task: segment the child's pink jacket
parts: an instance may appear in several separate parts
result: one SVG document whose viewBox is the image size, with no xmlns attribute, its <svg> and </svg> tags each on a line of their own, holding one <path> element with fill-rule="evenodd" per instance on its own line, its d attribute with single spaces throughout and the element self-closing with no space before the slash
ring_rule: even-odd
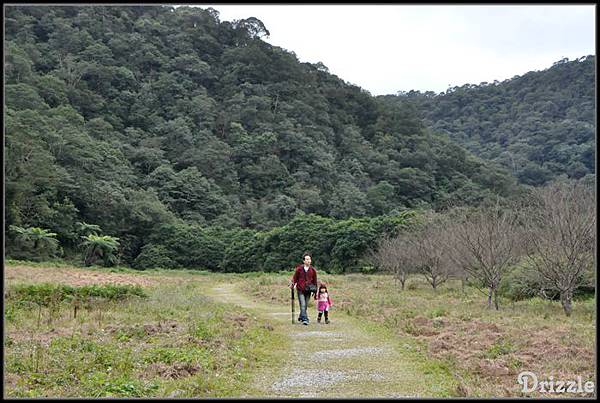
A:
<svg viewBox="0 0 600 403">
<path fill-rule="evenodd" d="M 327 309 L 333 305 L 333 304 L 328 292 L 322 294 L 318 292 L 314 299 L 317 299 L 317 307 L 318 311 L 322 311 L 329 310 Z"/>
</svg>

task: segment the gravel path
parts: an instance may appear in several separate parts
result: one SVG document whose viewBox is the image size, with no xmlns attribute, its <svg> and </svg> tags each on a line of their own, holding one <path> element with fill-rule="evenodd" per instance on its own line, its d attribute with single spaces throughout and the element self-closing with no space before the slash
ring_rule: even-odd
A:
<svg viewBox="0 0 600 403">
<path fill-rule="evenodd" d="M 318 336 L 321 337 L 343 337 L 344 333 L 339 332 L 323 331 L 307 331 L 305 332 L 301 332 L 291 333 L 291 336 L 296 337 Z"/>
<path fill-rule="evenodd" d="M 318 351 L 312 354 L 313 359 L 317 360 L 321 360 L 341 357 L 339 358 L 351 357 L 359 355 L 372 354 L 379 354 L 387 352 L 390 352 L 389 349 L 385 349 L 376 347 L 366 347 L 362 348 L 358 348 L 342 349 L 332 350 Z"/>
<path fill-rule="evenodd" d="M 314 370 L 298 369 L 287 375 L 273 384 L 272 389 L 278 392 L 287 392 L 292 391 L 301 392 L 302 396 L 307 396 L 307 391 L 310 390 L 312 395 L 316 392 L 323 391 L 334 384 L 347 381 L 374 381 L 383 380 L 384 376 L 379 373 L 367 373 L 355 370 L 351 371 L 330 370 L 320 369 Z"/>
<path fill-rule="evenodd" d="M 268 318 L 274 329 L 289 337 L 288 357 L 282 369 L 269 367 L 257 375 L 252 388 L 261 391 L 260 397 L 270 398 L 277 397 L 337 398 L 342 397 L 419 397 L 423 388 L 416 385 L 424 383 L 422 377 L 411 365 L 407 365 L 391 345 L 376 335 L 366 332 L 354 319 L 335 311 L 331 311 L 331 324 L 311 322 L 308 326 L 290 322 L 290 312 L 282 312 L 280 307 L 253 301 L 240 295 L 235 284 L 222 284 L 212 289 L 219 300 L 237 304 L 251 309 L 258 315 Z M 314 315 L 314 304 L 309 304 L 309 316 Z"/>
</svg>

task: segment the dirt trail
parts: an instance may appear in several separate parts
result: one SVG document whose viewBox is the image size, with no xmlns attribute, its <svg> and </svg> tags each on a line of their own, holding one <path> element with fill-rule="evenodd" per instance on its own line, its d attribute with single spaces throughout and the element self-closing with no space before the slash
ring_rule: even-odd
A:
<svg viewBox="0 0 600 403">
<path fill-rule="evenodd" d="M 288 354 L 283 368 L 267 368 L 257 375 L 247 397 L 323 397 L 327 398 L 342 397 L 415 397 L 438 396 L 441 391 L 433 378 L 416 369 L 418 365 L 405 357 L 400 350 L 388 340 L 364 330 L 356 320 L 334 310 L 331 311 L 331 324 L 317 323 L 315 303 L 311 301 L 308 310 L 311 323 L 307 326 L 297 323 L 291 324 L 291 307 L 271 305 L 243 296 L 235 284 L 230 283 L 217 285 L 210 290 L 210 295 L 222 302 L 236 304 L 263 318 L 268 318 L 275 330 L 289 337 L 288 350 L 281 353 Z M 298 316 L 298 308 L 296 304 L 294 315 Z"/>
</svg>

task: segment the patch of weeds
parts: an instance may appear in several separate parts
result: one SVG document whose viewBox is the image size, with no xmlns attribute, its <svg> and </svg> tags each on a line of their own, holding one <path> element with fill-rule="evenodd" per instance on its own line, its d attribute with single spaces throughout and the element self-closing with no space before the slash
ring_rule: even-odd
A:
<svg viewBox="0 0 600 403">
<path fill-rule="evenodd" d="M 84 382 L 84 387 L 87 393 L 93 398 L 108 397 L 139 397 L 152 396 L 158 390 L 159 386 L 156 382 L 145 383 L 139 380 L 121 376 L 121 377 L 112 376 L 105 373 L 97 372 L 92 374 Z"/>
<path fill-rule="evenodd" d="M 6 298 L 17 305 L 30 306 L 31 303 L 41 306 L 49 306 L 64 301 L 69 301 L 82 300 L 92 298 L 120 301 L 132 296 L 145 298 L 147 296 L 142 287 L 138 286 L 112 284 L 102 285 L 90 285 L 77 287 L 61 284 L 41 283 L 43 284 L 18 284 L 11 287 L 7 292 Z"/>
<path fill-rule="evenodd" d="M 127 342 L 131 340 L 132 338 L 132 334 L 129 332 L 128 332 L 121 329 L 117 331 L 115 335 L 116 340 L 120 342 Z"/>
<path fill-rule="evenodd" d="M 412 310 L 408 309 L 403 311 L 402 311 L 400 315 L 405 318 L 409 319 L 414 318 L 417 314 L 418 313 Z"/>
<path fill-rule="evenodd" d="M 455 354 L 451 353 L 450 353 L 441 359 L 441 360 L 449 370 L 453 373 L 455 372 L 455 371 L 458 367 L 458 360 Z"/>
<path fill-rule="evenodd" d="M 150 349 L 149 349 L 144 352 L 142 360 L 147 363 L 156 363 L 160 362 L 168 364 L 178 361 L 179 355 L 179 349 L 175 348 L 161 347 L 155 347 Z"/>
<path fill-rule="evenodd" d="M 383 321 L 385 325 L 393 328 L 398 326 L 402 321 L 401 315 L 397 314 L 391 314 L 393 315 L 389 315 L 385 316 Z"/>
<path fill-rule="evenodd" d="M 418 329 L 417 328 L 411 321 L 406 321 L 402 327 L 402 330 L 406 333 L 412 335 L 418 335 L 419 333 Z"/>
<path fill-rule="evenodd" d="M 89 339 L 78 336 L 74 336 L 72 337 L 57 337 L 52 339 L 49 346 L 51 352 L 58 354 L 69 351 L 72 352 L 94 352 L 97 347 L 97 343 Z"/>
<path fill-rule="evenodd" d="M 127 329 L 127 334 L 133 339 L 142 340 L 160 331 L 160 329 L 155 326 L 149 325 L 145 325 L 141 326 L 137 325 Z"/>
<path fill-rule="evenodd" d="M 458 315 L 458 318 L 463 321 L 467 321 L 467 322 L 472 320 L 474 316 L 471 312 L 463 312 Z"/>
<path fill-rule="evenodd" d="M 507 363 L 508 367 L 512 369 L 517 370 L 521 368 L 523 364 L 524 363 L 517 358 L 513 356 L 510 356 Z"/>
<path fill-rule="evenodd" d="M 235 274 L 240 277 L 245 279 L 250 278 L 259 278 L 265 275 L 265 273 L 261 271 L 253 271 L 249 272 L 237 273 Z"/>
<path fill-rule="evenodd" d="M 16 305 L 12 304 L 6 304 L 6 306 L 4 312 L 4 317 L 5 321 L 10 322 L 14 322 L 16 319 L 18 314 L 18 309 Z"/>
<path fill-rule="evenodd" d="M 452 376 L 451 368 L 448 367 L 451 362 L 447 362 L 440 360 L 435 360 L 429 360 L 425 361 L 422 365 L 423 373 L 429 375 L 434 375 L 441 376 L 445 377 Z"/>
<path fill-rule="evenodd" d="M 432 323 L 432 324 L 434 328 L 440 328 L 444 327 L 444 323 L 441 317 L 434 317 Z"/>
<path fill-rule="evenodd" d="M 503 338 L 498 340 L 491 346 L 483 352 L 482 356 L 485 358 L 492 359 L 498 358 L 499 356 L 508 354 L 514 351 L 514 347 L 510 341 Z"/>
<path fill-rule="evenodd" d="M 274 283 L 274 279 L 272 277 L 262 276 L 258 278 L 257 285 L 262 286 L 270 285 Z"/>
<path fill-rule="evenodd" d="M 209 341 L 213 340 L 216 330 L 212 327 L 210 323 L 205 321 L 199 321 L 193 329 L 192 335 L 202 340 Z"/>
<path fill-rule="evenodd" d="M 142 354 L 142 361 L 146 363 L 162 363 L 167 364 L 182 363 L 189 364 L 200 363 L 207 360 L 207 351 L 201 347 L 187 346 L 185 347 L 154 347 L 147 350 Z"/>
<path fill-rule="evenodd" d="M 448 310 L 443 307 L 437 307 L 431 310 L 427 313 L 427 317 L 432 319 L 434 318 L 447 316 L 448 314 Z"/>
</svg>

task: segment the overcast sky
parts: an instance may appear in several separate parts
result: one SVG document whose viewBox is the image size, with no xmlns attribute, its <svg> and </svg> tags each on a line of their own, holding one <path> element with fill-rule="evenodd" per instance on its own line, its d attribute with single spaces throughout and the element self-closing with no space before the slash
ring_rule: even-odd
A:
<svg viewBox="0 0 600 403">
<path fill-rule="evenodd" d="M 441 92 L 452 86 L 504 80 L 534 70 L 543 70 L 564 57 L 572 59 L 595 53 L 595 5 L 381 5 L 197 5 L 203 8 L 211 7 L 219 11 L 221 21 L 255 17 L 262 21 L 271 34 L 265 41 L 295 53 L 301 62 L 323 62 L 332 73 L 377 95 L 413 90 Z"/>
</svg>

